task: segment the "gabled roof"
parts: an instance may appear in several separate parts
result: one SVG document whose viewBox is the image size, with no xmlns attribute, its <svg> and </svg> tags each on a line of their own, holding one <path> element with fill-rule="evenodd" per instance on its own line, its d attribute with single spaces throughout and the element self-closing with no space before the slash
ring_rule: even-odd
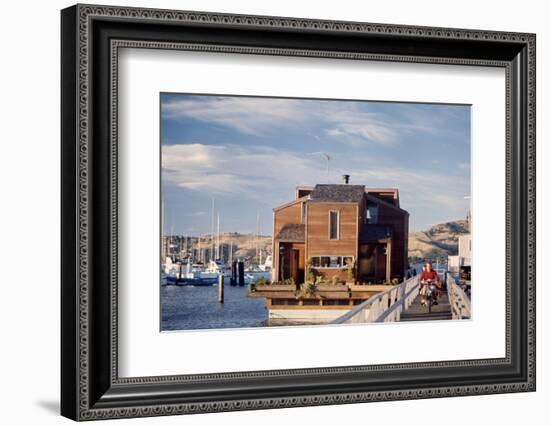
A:
<svg viewBox="0 0 550 426">
<path fill-rule="evenodd" d="M 292 241 L 301 242 L 305 241 L 305 224 L 285 224 L 279 232 L 276 237 L 277 240 L 282 241 Z"/>
<path fill-rule="evenodd" d="M 332 202 L 355 203 L 360 203 L 365 194 L 365 185 L 336 184 L 316 184 L 310 195 L 310 202 Z"/>
<path fill-rule="evenodd" d="M 367 199 L 376 203 L 381 204 L 395 210 L 407 215 L 409 214 L 407 211 L 397 206 L 392 203 L 385 200 L 369 193 L 367 193 Z"/>
<path fill-rule="evenodd" d="M 373 188 L 367 187 L 366 191 L 368 194 L 392 203 L 398 207 L 399 207 L 399 190 L 396 188 Z"/>
<path fill-rule="evenodd" d="M 305 197 L 298 198 L 294 200 L 290 201 L 286 203 L 273 208 L 274 211 L 277 211 L 283 209 L 292 205 L 297 204 L 302 202 L 307 201 L 308 196 L 303 196 Z"/>
</svg>

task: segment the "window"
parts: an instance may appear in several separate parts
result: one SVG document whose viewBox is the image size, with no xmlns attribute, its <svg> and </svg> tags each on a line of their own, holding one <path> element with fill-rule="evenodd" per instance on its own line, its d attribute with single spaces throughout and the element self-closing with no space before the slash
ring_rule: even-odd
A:
<svg viewBox="0 0 550 426">
<path fill-rule="evenodd" d="M 303 202 L 301 206 L 301 214 L 302 218 L 301 219 L 301 223 L 304 224 L 306 223 L 307 213 L 307 203 Z"/>
<path fill-rule="evenodd" d="M 347 267 L 349 265 L 353 265 L 354 260 L 354 256 L 311 256 L 311 264 L 313 268 L 335 268 L 339 269 Z"/>
<path fill-rule="evenodd" d="M 349 256 L 344 256 L 343 259 L 342 265 L 343 267 L 352 266 L 354 262 L 353 257 Z"/>
<path fill-rule="evenodd" d="M 367 205 L 366 223 L 371 224 L 376 224 L 378 221 L 378 205 L 373 203 L 368 202 Z"/>
<path fill-rule="evenodd" d="M 329 240 L 338 240 L 339 238 L 339 211 L 329 211 Z"/>
<path fill-rule="evenodd" d="M 321 258 L 320 256 L 320 266 L 324 268 L 328 268 L 330 264 L 330 257 L 326 256 L 322 256 Z"/>
</svg>

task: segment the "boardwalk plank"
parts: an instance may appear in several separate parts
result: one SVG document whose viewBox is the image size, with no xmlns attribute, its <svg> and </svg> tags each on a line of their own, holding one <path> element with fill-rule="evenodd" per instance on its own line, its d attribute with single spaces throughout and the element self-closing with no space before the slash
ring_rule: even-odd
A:
<svg viewBox="0 0 550 426">
<path fill-rule="evenodd" d="M 451 309 L 448 298 L 447 292 L 444 290 L 438 300 L 438 305 L 432 306 L 432 313 L 429 312 L 428 306 L 421 306 L 421 300 L 420 295 L 418 295 L 408 309 L 401 314 L 401 321 L 419 321 L 442 320 L 448 320 L 452 319 Z"/>
</svg>

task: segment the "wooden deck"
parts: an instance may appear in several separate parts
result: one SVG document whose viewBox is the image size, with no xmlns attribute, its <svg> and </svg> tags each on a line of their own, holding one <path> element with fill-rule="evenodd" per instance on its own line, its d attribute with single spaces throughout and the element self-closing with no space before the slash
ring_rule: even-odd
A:
<svg viewBox="0 0 550 426">
<path fill-rule="evenodd" d="M 419 295 L 415 298 L 413 302 L 407 310 L 401 313 L 400 321 L 413 321 L 448 320 L 452 319 L 452 315 L 447 292 L 443 291 L 438 301 L 438 305 L 432 306 L 432 312 L 430 313 L 427 306 L 421 306 L 421 299 Z"/>
</svg>

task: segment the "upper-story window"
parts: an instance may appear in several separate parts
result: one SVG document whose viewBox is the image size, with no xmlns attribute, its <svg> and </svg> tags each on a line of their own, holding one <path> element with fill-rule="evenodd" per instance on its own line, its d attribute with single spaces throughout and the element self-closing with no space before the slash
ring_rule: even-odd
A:
<svg viewBox="0 0 550 426">
<path fill-rule="evenodd" d="M 301 223 L 304 224 L 306 223 L 307 213 L 307 204 L 306 202 L 302 202 L 301 207 Z"/>
<path fill-rule="evenodd" d="M 366 221 L 366 223 L 370 224 L 374 224 L 378 223 L 378 205 L 370 202 L 367 202 Z"/>
<path fill-rule="evenodd" d="M 329 211 L 329 231 L 328 229 L 329 236 L 329 240 L 338 240 L 339 238 L 339 232 L 340 212 L 338 211 L 331 211 L 333 210 Z"/>
</svg>

